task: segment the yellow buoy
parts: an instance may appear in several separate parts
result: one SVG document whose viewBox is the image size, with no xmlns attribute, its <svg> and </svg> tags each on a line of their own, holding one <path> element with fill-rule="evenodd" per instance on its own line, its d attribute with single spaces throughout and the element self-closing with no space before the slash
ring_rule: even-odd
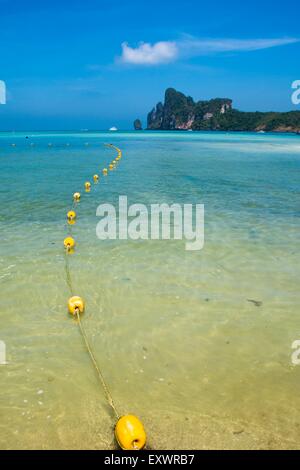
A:
<svg viewBox="0 0 300 470">
<path fill-rule="evenodd" d="M 79 201 L 80 201 L 81 196 L 79 192 L 75 192 L 73 196 L 74 200 L 78 202 Z"/>
<path fill-rule="evenodd" d="M 95 183 L 98 183 L 99 179 L 99 177 L 96 173 L 93 177 Z"/>
<path fill-rule="evenodd" d="M 77 316 L 77 311 L 82 314 L 84 311 L 85 306 L 82 298 L 78 296 L 72 296 L 68 301 L 68 307 L 69 313 L 75 316 L 76 314 Z"/>
<path fill-rule="evenodd" d="M 67 237 L 64 241 L 64 245 L 68 252 L 72 252 L 75 246 L 75 240 L 71 237 Z"/>
<path fill-rule="evenodd" d="M 114 165 L 112 164 L 110 164 L 109 167 L 110 170 L 113 170 L 114 169 Z"/>
<path fill-rule="evenodd" d="M 120 418 L 117 423 L 115 429 L 115 435 L 119 445 L 123 450 L 139 450 L 143 449 L 146 443 L 146 434 L 143 426 L 140 420 L 136 416 L 132 415 L 127 415 Z"/>
<path fill-rule="evenodd" d="M 106 176 L 108 172 L 108 171 L 105 167 L 102 171 L 103 175 Z"/>
<path fill-rule="evenodd" d="M 71 210 L 71 212 L 70 210 L 67 214 L 67 217 L 68 221 L 75 221 L 76 217 L 76 212 Z"/>
<path fill-rule="evenodd" d="M 91 188 L 91 183 L 89 182 L 85 182 L 85 188 L 86 192 L 89 192 Z"/>
</svg>

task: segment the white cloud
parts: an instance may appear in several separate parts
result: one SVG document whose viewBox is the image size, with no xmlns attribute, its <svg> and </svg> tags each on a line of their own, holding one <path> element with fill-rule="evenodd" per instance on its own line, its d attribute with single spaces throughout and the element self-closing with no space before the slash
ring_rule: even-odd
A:
<svg viewBox="0 0 300 470">
<path fill-rule="evenodd" d="M 135 48 L 130 46 L 125 41 L 122 45 L 122 54 L 119 59 L 121 63 L 140 65 L 153 65 L 174 62 L 176 59 L 184 57 L 193 57 L 215 53 L 238 52 L 242 52 L 260 50 L 299 42 L 299 39 L 293 38 L 254 39 L 200 39 L 189 36 L 177 41 L 161 41 L 153 44 L 147 43 L 141 43 Z"/>
<path fill-rule="evenodd" d="M 167 41 L 162 41 L 154 44 L 146 43 L 140 43 L 138 47 L 134 48 L 130 47 L 127 43 L 122 43 L 122 51 L 121 62 L 129 64 L 144 65 L 152 65 L 172 62 L 177 58 L 178 52 L 177 46 L 175 42 Z"/>
<path fill-rule="evenodd" d="M 200 39 L 189 37 L 178 42 L 178 46 L 185 54 L 190 56 L 203 55 L 211 53 L 231 52 L 242 51 L 253 51 L 291 44 L 299 41 L 299 39 L 291 38 L 260 39 Z"/>
</svg>

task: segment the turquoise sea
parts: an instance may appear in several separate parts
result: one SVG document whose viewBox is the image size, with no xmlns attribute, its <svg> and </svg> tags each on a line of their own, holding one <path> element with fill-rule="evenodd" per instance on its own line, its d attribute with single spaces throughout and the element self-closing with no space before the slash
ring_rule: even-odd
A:
<svg viewBox="0 0 300 470">
<path fill-rule="evenodd" d="M 261 448 L 300 448 L 300 365 L 292 365 L 292 343 L 300 338 L 299 295 L 300 262 L 300 136 L 244 133 L 100 132 L 0 133 L 0 222 L 1 232 L 0 255 L 0 340 L 6 343 L 8 364 L 0 366 L 0 449 L 115 449 L 113 434 L 114 420 L 83 344 L 76 321 L 67 314 L 68 286 L 66 280 L 63 240 L 67 234 L 66 213 L 72 205 L 72 194 L 79 190 L 83 197 L 77 209 L 78 221 L 72 230 L 77 242 L 76 252 L 69 258 L 75 289 L 86 300 L 86 311 L 82 320 L 98 361 L 121 414 L 133 413 L 140 417 L 147 431 L 149 447 L 154 449 Z M 128 203 L 203 203 L 205 207 L 205 245 L 202 251 L 185 251 L 184 241 L 133 241 L 129 240 L 101 241 L 96 237 L 96 207 L 103 202 L 117 204 L 119 195 L 128 195 Z M 85 195 L 83 184 L 111 161 L 116 154 L 102 144 L 110 142 L 123 149 L 123 157 L 116 170 Z"/>
</svg>

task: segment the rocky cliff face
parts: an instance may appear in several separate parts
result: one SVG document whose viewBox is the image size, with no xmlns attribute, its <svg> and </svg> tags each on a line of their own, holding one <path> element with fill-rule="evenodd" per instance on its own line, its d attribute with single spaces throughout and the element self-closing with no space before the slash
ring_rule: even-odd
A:
<svg viewBox="0 0 300 470">
<path fill-rule="evenodd" d="M 166 89 L 164 104 L 158 103 L 154 109 L 148 114 L 147 125 L 147 129 L 158 130 L 187 130 L 197 128 L 199 121 L 206 121 L 223 114 L 232 108 L 232 101 L 228 99 L 216 99 L 208 101 L 204 101 L 194 102 L 193 98 L 188 97 L 172 88 Z"/>
<path fill-rule="evenodd" d="M 163 118 L 164 110 L 164 106 L 160 101 L 152 111 L 148 114 L 147 121 L 147 128 L 150 129 L 162 129 Z"/>
</svg>

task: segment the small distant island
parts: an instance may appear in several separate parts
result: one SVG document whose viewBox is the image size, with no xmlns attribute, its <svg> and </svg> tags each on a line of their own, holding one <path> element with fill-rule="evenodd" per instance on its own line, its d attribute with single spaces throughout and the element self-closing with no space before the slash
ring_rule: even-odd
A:
<svg viewBox="0 0 300 470">
<path fill-rule="evenodd" d="M 165 98 L 164 103 L 160 102 L 152 110 L 148 115 L 147 122 L 147 130 L 183 130 L 208 131 L 212 130 L 227 131 L 244 131 L 267 132 L 287 132 L 300 133 L 300 111 L 282 112 L 245 112 L 232 108 L 232 100 L 227 98 L 217 98 L 206 101 L 201 101 L 195 102 L 192 97 L 186 96 L 172 88 L 168 88 L 165 93 Z M 139 124 L 136 119 L 135 124 L 135 128 L 139 128 Z"/>
<path fill-rule="evenodd" d="M 142 123 L 140 119 L 136 119 L 134 122 L 134 129 L 137 130 L 142 130 Z"/>
</svg>

